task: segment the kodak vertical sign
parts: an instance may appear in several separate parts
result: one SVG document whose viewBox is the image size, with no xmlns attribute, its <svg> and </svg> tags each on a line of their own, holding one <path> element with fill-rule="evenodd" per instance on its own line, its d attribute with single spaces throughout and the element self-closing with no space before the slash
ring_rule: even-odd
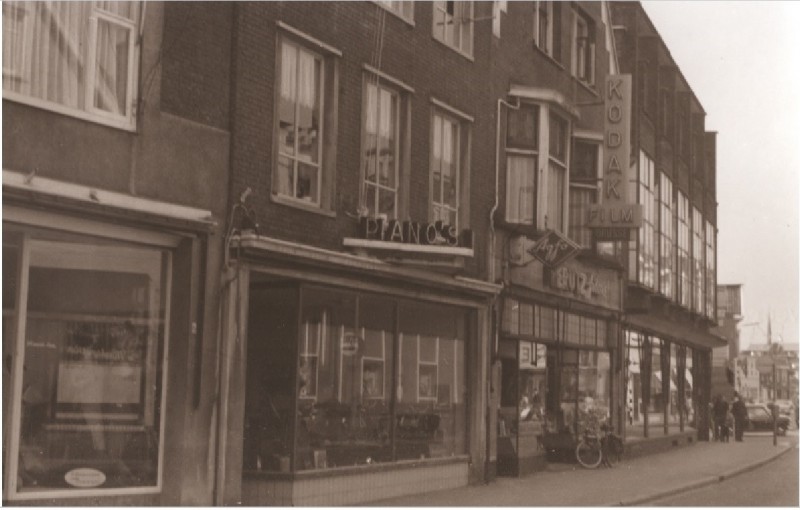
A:
<svg viewBox="0 0 800 510">
<path fill-rule="evenodd" d="M 631 75 L 608 75 L 604 95 L 604 135 L 602 197 L 599 204 L 589 207 L 587 211 L 586 225 L 594 230 L 595 240 L 628 240 L 630 229 L 641 227 L 641 206 L 634 203 L 635 197 L 629 196 L 630 164 L 630 140 L 632 84 Z"/>
</svg>

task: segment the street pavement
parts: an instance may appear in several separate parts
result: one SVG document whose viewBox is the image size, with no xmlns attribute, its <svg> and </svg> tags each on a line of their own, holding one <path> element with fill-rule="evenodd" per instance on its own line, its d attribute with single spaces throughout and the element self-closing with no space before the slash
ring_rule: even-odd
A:
<svg viewBox="0 0 800 510">
<path fill-rule="evenodd" d="M 550 469 L 519 478 L 500 477 L 492 483 L 371 502 L 369 506 L 390 506 L 394 507 L 423 506 L 622 506 L 640 505 L 678 493 L 718 483 L 757 468 L 786 453 L 797 455 L 797 439 L 791 431 L 789 437 L 779 437 L 777 446 L 773 446 L 772 436 L 765 434 L 746 434 L 744 442 L 701 442 L 667 451 L 624 460 L 613 468 L 584 469 L 576 465 L 555 465 Z"/>
</svg>

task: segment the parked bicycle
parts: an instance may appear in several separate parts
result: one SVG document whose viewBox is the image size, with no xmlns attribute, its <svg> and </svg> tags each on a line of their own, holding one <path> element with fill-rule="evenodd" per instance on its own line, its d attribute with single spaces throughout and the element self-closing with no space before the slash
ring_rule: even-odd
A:
<svg viewBox="0 0 800 510">
<path fill-rule="evenodd" d="M 605 423 L 600 426 L 600 436 L 593 430 L 587 428 L 584 433 L 576 448 L 576 457 L 579 463 L 584 467 L 592 470 L 602 464 L 607 467 L 612 467 L 621 460 L 623 452 L 623 445 L 622 438 L 615 434 L 609 425 Z"/>
</svg>

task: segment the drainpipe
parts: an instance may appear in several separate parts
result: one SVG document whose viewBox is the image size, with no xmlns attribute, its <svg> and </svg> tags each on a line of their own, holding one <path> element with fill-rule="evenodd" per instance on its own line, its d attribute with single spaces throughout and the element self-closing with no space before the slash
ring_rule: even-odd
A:
<svg viewBox="0 0 800 510">
<path fill-rule="evenodd" d="M 495 242 L 496 234 L 494 222 L 494 216 L 499 206 L 499 176 L 500 158 L 501 106 L 505 104 L 508 108 L 519 109 L 520 105 L 518 97 L 515 105 L 510 103 L 499 97 L 497 102 L 496 119 L 495 170 L 494 203 L 489 214 L 490 234 L 487 249 L 487 275 L 490 283 L 496 283 L 495 264 Z M 497 316 L 495 312 L 497 300 L 497 294 L 491 300 L 490 313 L 488 317 L 489 327 L 491 331 L 491 343 L 488 349 L 488 379 L 489 391 L 487 397 L 487 409 L 485 426 L 486 434 L 484 478 L 485 483 L 489 481 L 489 468 L 491 460 L 491 448 L 490 425 L 494 410 L 491 408 L 493 392 L 499 391 L 499 388 L 493 388 L 494 381 L 493 372 L 494 360 L 498 347 Z"/>
</svg>

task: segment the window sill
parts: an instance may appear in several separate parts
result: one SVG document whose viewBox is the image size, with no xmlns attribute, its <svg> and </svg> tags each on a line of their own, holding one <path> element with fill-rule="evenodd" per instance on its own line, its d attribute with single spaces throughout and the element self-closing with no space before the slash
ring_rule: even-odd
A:
<svg viewBox="0 0 800 510">
<path fill-rule="evenodd" d="M 566 70 L 563 64 L 556 60 L 554 57 L 543 50 L 533 41 L 533 47 L 536 52 L 538 52 L 541 56 L 545 57 L 547 61 L 554 65 L 563 71 Z"/>
<path fill-rule="evenodd" d="M 434 35 L 431 37 L 437 42 L 443 46 L 447 48 L 460 55 L 474 64 L 474 59 L 473 55 L 467 53 L 445 42 L 438 38 Z"/>
<path fill-rule="evenodd" d="M 290 480 L 288 481 L 324 478 L 334 476 L 350 475 L 407 469 L 412 469 L 436 465 L 456 464 L 470 461 L 469 455 L 462 454 L 449 457 L 443 457 L 423 459 L 403 460 L 365 465 L 359 465 L 291 472 L 244 470 L 242 474 L 243 478 L 252 479 L 279 480 Z"/>
<path fill-rule="evenodd" d="M 44 110 L 80 120 L 110 127 L 134 133 L 136 132 L 135 122 L 97 115 L 87 112 L 70 108 L 54 103 L 46 101 L 9 91 L 3 91 L 3 99 L 9 101 Z"/>
<path fill-rule="evenodd" d="M 596 88 L 596 84 L 591 84 L 571 74 L 572 79 L 575 81 L 594 96 L 599 98 L 600 94 Z"/>
<path fill-rule="evenodd" d="M 300 199 L 294 199 L 273 193 L 269 195 L 272 202 L 323 216 L 331 218 L 336 218 L 336 212 L 331 210 L 327 210 Z"/>
</svg>

